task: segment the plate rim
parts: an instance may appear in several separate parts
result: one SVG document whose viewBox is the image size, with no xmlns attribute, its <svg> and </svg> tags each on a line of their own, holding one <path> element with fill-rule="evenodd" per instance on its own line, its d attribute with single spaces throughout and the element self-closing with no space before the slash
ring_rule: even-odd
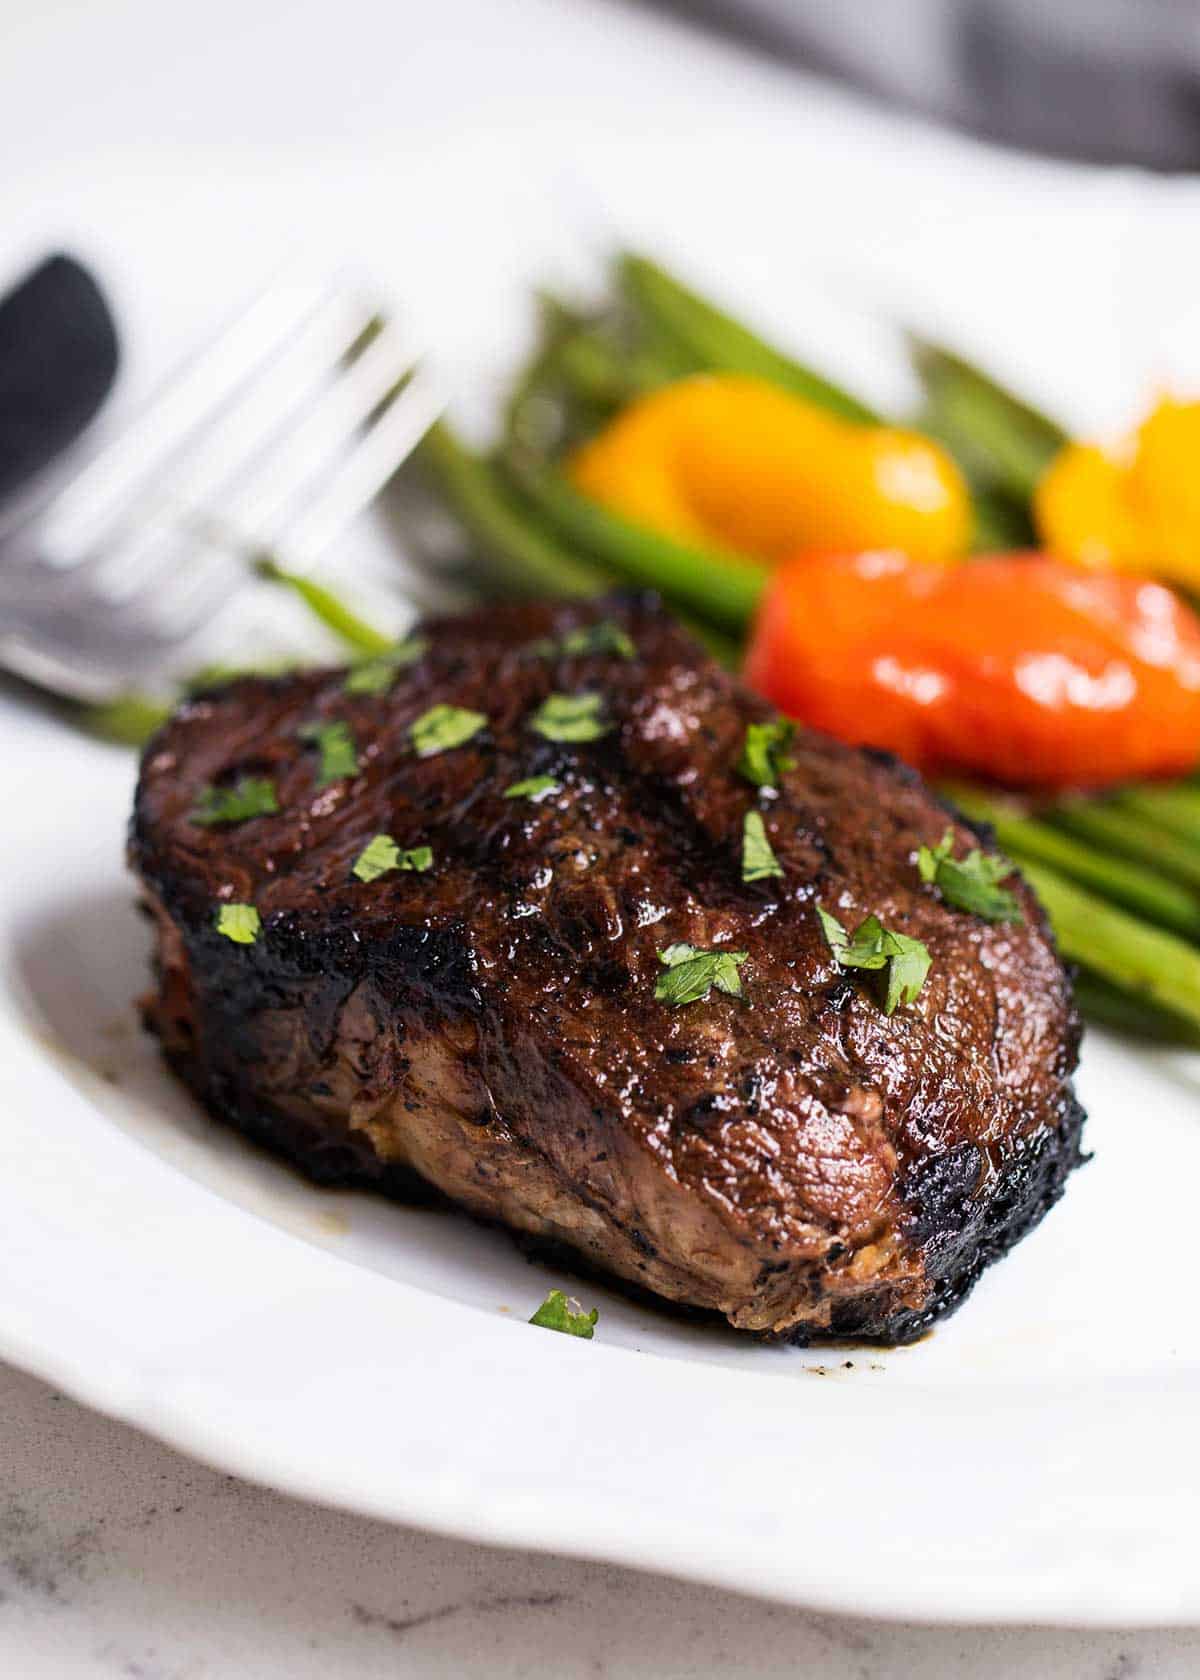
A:
<svg viewBox="0 0 1200 1680">
<path fill-rule="evenodd" d="M 1037 1573 L 1043 1551 L 1002 1562 L 988 1551 L 987 1511 L 963 1538 L 987 1564 L 976 1572 L 948 1557 L 938 1580 L 887 1535 L 870 1533 L 875 1562 L 840 1557 L 823 1535 L 787 1529 L 788 1511 L 761 1489 L 765 1528 L 758 1533 L 727 1487 L 705 1507 L 688 1481 L 697 1474 L 672 1440 L 649 1438 L 625 1391 L 652 1397 L 700 1425 L 736 1418 L 751 1433 L 741 1450 L 769 1478 L 786 1456 L 832 1501 L 843 1492 L 838 1454 L 849 1462 L 858 1420 L 879 1415 L 880 1401 L 828 1383 L 773 1383 L 757 1374 L 531 1332 L 362 1269 L 232 1205 L 112 1125 L 33 1040 L 11 1008 L 16 975 L 0 978 L 0 1256 L 9 1258 L 0 1304 L 0 1353 L 82 1401 L 192 1456 L 298 1497 L 475 1541 L 602 1559 L 821 1611 L 892 1619 L 1104 1628 L 1200 1624 L 1200 1584 L 1188 1564 L 1200 1494 L 1194 1439 L 1200 1372 L 1182 1371 L 1168 1394 L 1114 1382 L 1103 1414 L 1078 1415 L 1081 1397 L 1067 1384 L 988 1389 L 994 1420 L 1008 1410 L 1047 1424 L 1036 1464 L 1010 1460 L 999 1441 L 995 1464 L 974 1462 L 976 1390 L 888 1389 L 894 1436 L 921 1466 L 950 1441 L 966 1474 L 1003 1502 L 1007 1472 L 1030 1500 L 1049 1491 L 1074 1512 L 1079 1549 Z M 598 1436 L 556 1416 L 508 1435 L 497 1429 L 458 1458 L 437 1451 L 438 1398 L 409 1393 L 407 1335 L 442 1385 L 516 1381 L 565 1413 L 602 1395 L 625 1433 Z M 402 1422 L 429 1450 L 409 1446 L 401 1483 L 320 1456 L 327 1411 L 354 1393 L 349 1373 L 381 1393 L 362 1440 L 386 1451 L 389 1403 L 406 1402 Z M 0 835 L 0 921 L 21 879 L 37 813 L 20 835 Z M 293 1364 L 319 1303 L 323 1342 L 345 1359 L 346 1381 Z M 0 750 L 18 759 L 22 726 L 57 753 L 67 740 L 0 704 Z M 622 1451 L 637 1453 L 648 1482 L 608 1501 L 595 1482 L 610 1462 L 616 1483 Z M 175 1241 L 177 1226 L 220 1247 L 221 1289 Z M 1134 1454 L 1119 1495 L 1093 1485 L 1116 1447 Z M 820 1426 L 827 1465 L 810 1463 L 793 1431 Z M 1057 171 L 1040 171 L 1038 200 L 1061 218 Z M 392 1327 L 391 1352 L 380 1354 L 374 1312 Z M 196 1347 L 182 1348 L 176 1318 L 186 1310 Z M 65 1187 L 75 1199 L 76 1227 L 63 1221 Z M 752 158 L 770 125 L 738 144 Z M 270 1411 L 298 1408 L 289 1433 Z M 1034 1521 L 1025 1530 L 1032 1548 L 1047 1539 Z M 29 776 L 45 779 L 44 765 L 31 753 Z M 291 1297 L 307 1290 L 307 1312 Z"/>
</svg>

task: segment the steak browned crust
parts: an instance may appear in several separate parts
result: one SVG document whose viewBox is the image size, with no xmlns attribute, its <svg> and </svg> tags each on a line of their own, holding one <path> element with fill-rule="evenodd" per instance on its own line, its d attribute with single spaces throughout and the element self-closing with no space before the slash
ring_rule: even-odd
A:
<svg viewBox="0 0 1200 1680">
<path fill-rule="evenodd" d="M 597 605 L 497 607 L 426 625 L 427 651 L 382 694 L 348 694 L 340 672 L 242 681 L 184 704 L 146 751 L 132 825 L 131 857 L 159 921 L 159 989 L 148 1014 L 169 1058 L 214 1114 L 301 1164 L 315 1179 L 406 1194 L 424 1183 L 466 1208 L 676 1302 L 714 1311 L 749 1331 L 909 1340 L 961 1300 L 986 1266 L 1042 1217 L 1080 1157 L 1081 1112 L 1070 1089 L 1079 1031 L 1067 979 L 1032 891 L 1017 882 L 1024 925 L 992 925 L 945 904 L 915 870 L 915 851 L 953 826 L 959 851 L 980 838 L 895 762 L 800 731 L 776 794 L 759 792 L 735 771 L 748 724 L 771 718 L 769 707 L 711 661 L 650 600 L 621 598 Z M 933 965 L 917 1001 L 885 1017 L 871 976 L 838 968 L 816 920 L 818 899 L 852 928 L 869 912 L 928 945 Z M 661 949 L 674 942 L 746 951 L 742 1000 L 719 992 L 679 1008 L 654 999 Z M 232 826 L 199 827 L 190 817 L 200 789 L 250 775 L 274 779 L 281 811 Z M 556 744 L 530 729 L 531 714 L 551 693 L 600 693 L 611 731 L 595 741 Z M 464 745 L 420 759 L 406 732 L 436 702 L 479 710 L 488 726 Z M 344 719 L 357 742 L 360 772 L 322 789 L 306 724 Z M 433 868 L 356 881 L 351 866 L 375 834 L 434 851 Z M 636 653 L 547 654 L 544 640 L 604 617 L 626 628 Z M 740 879 L 743 820 L 756 807 L 785 875 L 747 885 Z M 263 918 L 257 943 L 236 945 L 214 928 L 216 905 L 251 902 Z M 504 796 L 511 783 L 545 773 L 561 787 L 536 801 Z"/>
</svg>

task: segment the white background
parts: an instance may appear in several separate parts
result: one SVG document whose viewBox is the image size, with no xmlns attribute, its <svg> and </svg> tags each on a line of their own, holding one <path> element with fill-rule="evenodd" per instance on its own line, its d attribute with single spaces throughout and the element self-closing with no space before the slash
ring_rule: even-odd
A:
<svg viewBox="0 0 1200 1680">
<path fill-rule="evenodd" d="M 1200 1637 L 892 1629 L 811 1616 L 604 1567 L 476 1548 L 314 1510 L 194 1466 L 12 1372 L 0 1375 L 0 1673 L 33 1679 L 124 1675 L 156 1680 L 201 1676 L 472 1674 L 791 1675 L 890 1677 L 907 1675 L 1184 1676 L 1200 1666 Z M 141 230 L 146 275 L 163 271 L 153 243 L 186 239 L 171 197 L 171 179 L 205 172 L 212 196 L 308 168 L 324 184 L 294 240 L 310 251 L 336 223 L 327 182 L 345 179 L 393 244 L 406 164 L 438 147 L 524 134 L 568 168 L 574 147 L 635 143 L 693 126 L 697 173 L 746 128 L 771 117 L 803 154 L 809 113 L 830 103 L 807 87 L 625 7 L 577 0 L 440 0 L 439 5 L 358 0 L 336 6 L 211 0 L 202 8 L 150 4 L 7 3 L 0 12 L 0 190 L 9 214 L 0 229 L 0 271 L 8 273 L 55 241 L 105 259 L 110 214 Z M 136 388 L 167 362 L 199 297 L 238 295 L 244 266 L 259 259 L 249 224 L 244 247 L 196 242 L 186 297 L 163 295 L 113 258 L 112 281 L 131 332 L 128 382 Z M 1098 183 L 1097 212 L 1108 215 L 1146 187 L 1127 181 Z M 887 131 L 846 105 L 847 146 Z M 411 225 L 414 274 L 437 229 Z M 1120 368 L 1090 405 L 1119 407 Z M 106 180 L 102 214 L 89 205 L 88 182 Z M 486 273 L 456 275 L 464 299 Z M 802 199 L 778 211 L 803 219 Z"/>
</svg>

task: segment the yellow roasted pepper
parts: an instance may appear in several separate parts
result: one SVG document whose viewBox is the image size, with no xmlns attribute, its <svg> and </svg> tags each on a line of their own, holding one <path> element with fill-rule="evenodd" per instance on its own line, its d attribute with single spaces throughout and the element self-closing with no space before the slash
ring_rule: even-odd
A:
<svg viewBox="0 0 1200 1680">
<path fill-rule="evenodd" d="M 958 467 L 940 447 L 918 434 L 896 428 L 853 425 L 764 380 L 738 375 L 699 375 L 662 387 L 625 408 L 601 434 L 578 449 L 567 466 L 576 489 L 629 519 L 687 543 L 723 548 L 775 562 L 810 548 L 857 551 L 869 548 L 896 548 L 926 560 L 947 561 L 964 554 L 972 525 L 969 493 Z"/>
<path fill-rule="evenodd" d="M 1092 444 L 1071 443 L 1054 459 L 1038 486 L 1034 502 L 1035 520 L 1044 545 L 1058 556 L 1092 567 L 1158 575 L 1195 587 L 1200 585 L 1200 404 L 1163 399 L 1122 449 L 1111 454 Z"/>
</svg>

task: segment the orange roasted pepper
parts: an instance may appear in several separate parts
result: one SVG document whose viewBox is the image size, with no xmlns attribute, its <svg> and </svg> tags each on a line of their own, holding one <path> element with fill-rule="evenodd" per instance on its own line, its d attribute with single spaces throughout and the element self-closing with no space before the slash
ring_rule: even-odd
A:
<svg viewBox="0 0 1200 1680">
<path fill-rule="evenodd" d="M 787 714 L 849 742 L 888 749 L 927 773 L 970 772 L 1016 786 L 1052 788 L 1087 786 L 1190 769 L 1200 760 L 1200 619 L 1171 591 L 1155 582 L 1089 572 L 1039 555 L 1005 556 L 947 569 L 889 551 L 854 555 L 807 555 L 776 570 L 766 588 L 746 659 L 746 679 Z"/>
<path fill-rule="evenodd" d="M 629 519 L 686 543 L 725 549 L 776 562 L 806 546 L 848 547 L 895 546 L 927 560 L 946 561 L 961 556 L 969 543 L 971 516 L 969 493 L 958 467 L 940 447 L 920 435 L 897 428 L 852 425 L 766 381 L 739 375 L 698 375 L 661 388 L 627 406 L 603 432 L 576 451 L 567 468 L 577 489 Z"/>
<path fill-rule="evenodd" d="M 1073 443 L 1066 446 L 1049 466 L 1035 493 L 1034 508 L 1038 531 L 1050 551 L 1087 566 L 1163 576 L 1194 588 L 1200 587 L 1200 403 L 1182 403 L 1168 399 L 1160 402 L 1127 445 L 1115 456 L 1092 444 Z"/>
</svg>

